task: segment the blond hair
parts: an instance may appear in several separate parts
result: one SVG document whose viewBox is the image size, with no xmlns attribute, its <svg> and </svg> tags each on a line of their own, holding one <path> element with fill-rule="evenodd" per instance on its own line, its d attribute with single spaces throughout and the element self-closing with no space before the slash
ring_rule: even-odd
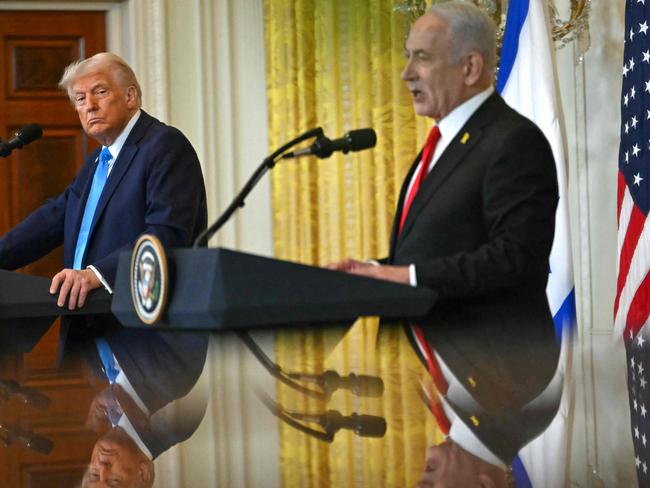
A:
<svg viewBox="0 0 650 488">
<path fill-rule="evenodd" d="M 59 88 L 66 90 L 71 101 L 73 101 L 73 83 L 80 77 L 90 73 L 101 72 L 105 72 L 109 73 L 118 85 L 125 90 L 130 86 L 134 86 L 137 92 L 138 106 L 140 106 L 142 97 L 142 92 L 134 72 L 130 67 L 122 58 L 115 54 L 107 52 L 103 52 L 86 59 L 76 61 L 67 66 L 59 82 Z"/>
</svg>

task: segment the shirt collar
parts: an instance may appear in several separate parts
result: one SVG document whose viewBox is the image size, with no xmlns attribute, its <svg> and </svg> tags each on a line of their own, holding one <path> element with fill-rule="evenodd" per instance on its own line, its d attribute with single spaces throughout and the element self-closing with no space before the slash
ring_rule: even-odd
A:
<svg viewBox="0 0 650 488">
<path fill-rule="evenodd" d="M 442 119 L 438 121 L 438 126 L 440 130 L 442 139 L 446 141 L 451 141 L 461 129 L 469 119 L 476 111 L 494 91 L 494 87 L 490 86 L 489 88 L 475 95 L 454 109 Z"/>
<path fill-rule="evenodd" d="M 148 459 L 153 460 L 153 456 L 150 450 L 140 436 L 137 431 L 128 418 L 127 414 L 123 414 L 120 418 L 118 426 L 122 428 L 129 437 L 134 441 L 138 448 Z"/>
<path fill-rule="evenodd" d="M 112 158 L 111 164 L 116 160 L 126 140 L 140 116 L 142 110 L 138 109 L 136 113 L 132 117 L 129 121 L 126 126 L 120 134 L 116 139 L 112 145 L 108 146 L 108 149 L 111 154 Z"/>
</svg>

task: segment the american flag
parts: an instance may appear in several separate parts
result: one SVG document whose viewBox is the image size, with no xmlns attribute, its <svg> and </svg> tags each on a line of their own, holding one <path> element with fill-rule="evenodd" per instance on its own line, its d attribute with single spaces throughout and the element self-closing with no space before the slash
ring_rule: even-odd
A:
<svg viewBox="0 0 650 488">
<path fill-rule="evenodd" d="M 628 368 L 628 381 L 632 426 L 632 434 L 635 448 L 636 466 L 640 486 L 650 486 L 650 451 L 650 424 L 647 410 L 650 406 L 650 387 L 647 383 L 646 361 L 649 353 L 647 340 L 650 332 L 650 327 L 645 327 L 650 312 L 650 226 L 646 222 L 650 201 L 647 187 L 650 182 L 650 74 L 650 30 L 647 18 L 650 5 L 646 5 L 646 0 L 627 0 L 624 42 L 624 62 L 622 70 L 621 129 L 619 155 L 618 190 L 618 269 L 617 290 L 614 309 L 616 335 L 623 337 L 626 345 Z"/>
<path fill-rule="evenodd" d="M 646 487 L 650 486 L 650 394 L 650 386 L 648 382 L 648 363 L 650 346 L 647 327 L 633 339 L 626 342 L 628 369 L 628 389 L 629 393 L 632 435 L 635 453 L 635 463 L 639 486 Z"/>
</svg>

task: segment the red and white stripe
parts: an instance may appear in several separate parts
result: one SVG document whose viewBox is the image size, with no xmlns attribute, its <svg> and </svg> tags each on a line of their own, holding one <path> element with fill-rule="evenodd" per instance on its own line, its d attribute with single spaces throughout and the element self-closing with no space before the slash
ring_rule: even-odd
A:
<svg viewBox="0 0 650 488">
<path fill-rule="evenodd" d="M 618 250 L 617 289 L 614 310 L 616 337 L 621 337 L 624 333 L 626 341 L 633 338 L 644 325 L 648 323 L 650 312 L 650 245 L 650 227 L 645 216 L 634 203 L 622 173 L 618 174 Z"/>
</svg>

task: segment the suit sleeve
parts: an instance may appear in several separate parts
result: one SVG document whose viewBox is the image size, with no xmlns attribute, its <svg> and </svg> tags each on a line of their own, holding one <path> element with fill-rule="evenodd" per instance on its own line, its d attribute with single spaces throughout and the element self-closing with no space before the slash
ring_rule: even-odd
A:
<svg viewBox="0 0 650 488">
<path fill-rule="evenodd" d="M 204 229 L 207 218 L 204 183 L 200 165 L 197 155 L 188 140 L 177 130 L 171 127 L 152 142 L 153 151 L 147 159 L 145 228 L 141 234 L 152 234 L 158 237 L 166 248 L 186 247 L 191 245 L 198 226 Z M 112 287 L 114 285 L 119 256 L 122 251 L 133 246 L 133 241 L 114 250 L 102 258 L 86 264 L 93 265 Z"/>
<path fill-rule="evenodd" d="M 557 180 L 552 152 L 543 134 L 534 126 L 528 124 L 511 131 L 504 139 L 501 147 L 494 152 L 503 155 L 494 159 L 486 168 L 482 183 L 481 211 L 486 241 L 475 249 L 456 253 L 452 255 L 415 262 L 418 284 L 436 288 L 444 296 L 455 297 L 494 292 L 510 287 L 524 286 L 531 280 L 537 283 L 545 283 L 548 272 L 548 258 L 553 241 L 555 214 L 558 198 Z"/>
<path fill-rule="evenodd" d="M 63 243 L 64 235 L 64 222 L 67 202 L 71 192 L 75 191 L 76 179 L 64 192 L 57 197 L 50 200 L 32 213 L 16 226 L 0 238 L 0 269 L 14 270 L 27 265 L 44 256 Z"/>
</svg>

